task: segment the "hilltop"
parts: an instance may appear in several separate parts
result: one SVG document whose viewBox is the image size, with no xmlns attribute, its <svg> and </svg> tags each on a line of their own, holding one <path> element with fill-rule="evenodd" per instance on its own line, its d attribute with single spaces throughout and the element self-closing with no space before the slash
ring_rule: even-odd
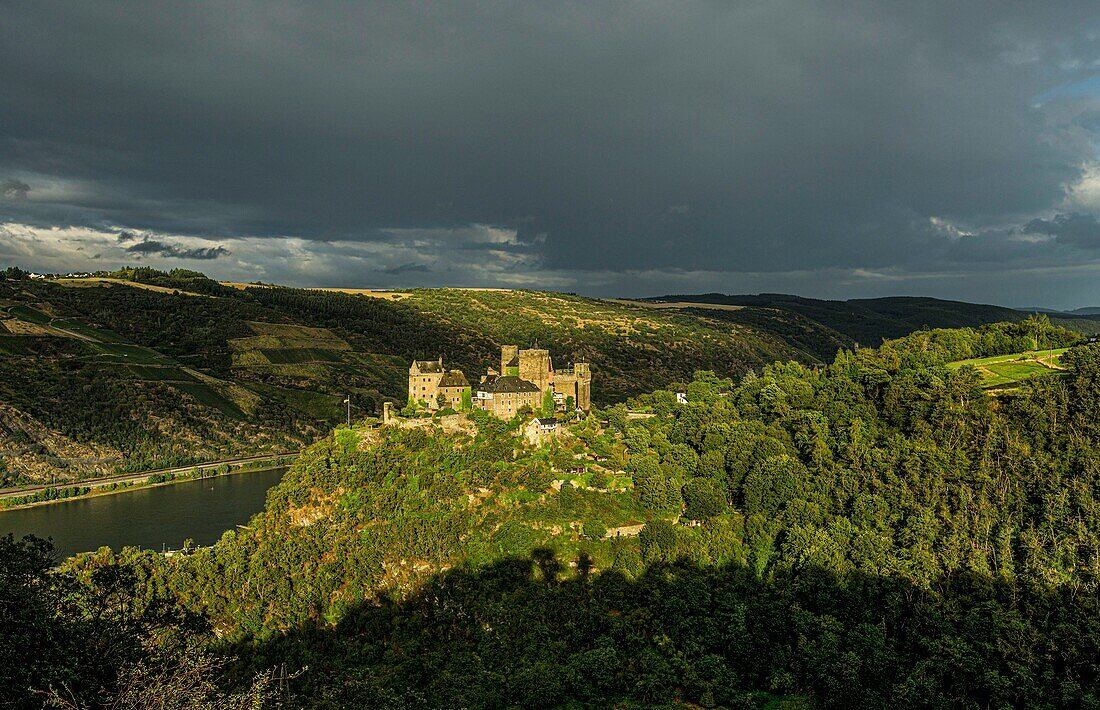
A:
<svg viewBox="0 0 1100 710">
<path fill-rule="evenodd" d="M 848 348 L 857 343 L 863 346 L 876 347 L 885 340 L 900 338 L 913 331 L 930 328 L 951 328 L 974 327 L 997 322 L 1021 322 L 1036 311 L 923 297 L 890 297 L 841 301 L 815 299 L 783 294 L 733 295 L 709 293 L 692 295 L 673 295 L 643 299 L 655 305 L 672 305 L 684 309 L 714 308 L 737 309 L 714 314 L 738 322 L 754 322 L 766 314 L 802 319 L 811 327 L 821 332 L 831 333 Z M 1091 317 L 1090 308 L 1070 313 L 1048 312 L 1051 322 L 1085 334 L 1100 334 L 1100 319 Z"/>
<path fill-rule="evenodd" d="M 222 684 L 246 689 L 253 674 L 276 666 L 294 674 L 283 702 L 290 707 L 659 707 L 1044 706 L 1092 707 L 1100 695 L 1097 589 L 1100 345 L 1072 346 L 1060 356 L 1066 374 L 1030 378 L 1010 397 L 989 397 L 974 367 L 947 365 L 961 359 L 1072 345 L 1079 337 L 1037 319 L 974 329 L 926 331 L 841 356 L 825 369 L 775 363 L 736 381 L 701 371 L 688 383 L 686 404 L 667 389 L 643 394 L 569 425 L 568 437 L 535 447 L 520 435 L 523 416 L 506 423 L 484 413 L 339 429 L 308 449 L 270 494 L 265 511 L 209 548 L 169 559 L 153 552 L 104 550 L 69 561 L 59 574 L 86 594 L 109 594 L 131 625 L 150 633 L 170 660 L 174 635 L 157 630 L 190 619 L 196 638 L 178 663 L 187 664 L 197 648 L 238 659 Z M 36 684 L 65 673 L 109 688 L 113 672 L 67 659 Z"/>
</svg>

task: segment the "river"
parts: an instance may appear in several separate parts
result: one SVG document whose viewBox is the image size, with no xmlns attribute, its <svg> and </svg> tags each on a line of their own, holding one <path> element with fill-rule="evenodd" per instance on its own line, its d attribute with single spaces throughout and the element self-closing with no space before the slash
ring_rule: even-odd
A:
<svg viewBox="0 0 1100 710">
<path fill-rule="evenodd" d="M 263 509 L 267 490 L 280 480 L 286 467 L 261 471 L 241 473 L 111 494 L 63 501 L 34 507 L 0 512 L 0 535 L 14 533 L 17 538 L 27 534 L 52 538 L 58 555 L 67 556 L 108 546 L 117 551 L 126 545 L 158 550 L 165 548 L 179 549 L 188 537 L 200 546 L 211 545 L 226 531 L 247 522 L 250 517 Z"/>
</svg>

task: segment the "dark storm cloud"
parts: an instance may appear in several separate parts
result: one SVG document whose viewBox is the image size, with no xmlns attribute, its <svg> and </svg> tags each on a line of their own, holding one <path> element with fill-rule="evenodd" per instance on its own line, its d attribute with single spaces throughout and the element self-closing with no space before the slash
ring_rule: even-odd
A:
<svg viewBox="0 0 1100 710">
<path fill-rule="evenodd" d="M 389 275 L 398 275 L 412 273 L 431 273 L 429 265 L 408 263 L 402 265 L 380 269 L 380 272 Z"/>
<path fill-rule="evenodd" d="M 1078 213 L 1060 214 L 1049 220 L 1039 219 L 1033 219 L 1024 227 L 1024 232 L 1030 234 L 1040 234 L 1055 237 L 1058 242 L 1090 249 L 1100 249 L 1100 221 L 1093 215 Z"/>
<path fill-rule="evenodd" d="M 147 239 L 134 244 L 126 248 L 127 253 L 139 255 L 155 255 L 169 258 L 203 260 L 213 260 L 231 253 L 223 247 L 193 248 L 185 248 L 155 240 Z"/>
<path fill-rule="evenodd" d="M 22 181 L 11 179 L 0 184 L 0 193 L 4 198 L 11 199 L 25 199 L 30 191 L 31 187 Z"/>
<path fill-rule="evenodd" d="M 746 290 L 774 275 L 775 288 L 858 290 L 862 282 L 930 292 L 971 271 L 1010 267 L 1039 251 L 1022 226 L 1057 213 L 1095 214 L 1100 205 L 1081 184 L 1095 158 L 1097 104 L 1085 81 L 1098 71 L 1100 16 L 1090 2 L 775 2 L 444 4 L 150 3 L 12 4 L 0 25 L 0 177 L 12 176 L 31 188 L 25 199 L 0 203 L 0 220 L 43 227 L 66 225 L 219 238 L 301 238 L 318 254 L 336 253 L 332 244 L 361 243 L 372 264 L 345 259 L 323 274 L 273 262 L 281 252 L 233 246 L 233 253 L 303 282 L 433 262 L 455 245 L 437 234 L 484 224 L 514 234 L 512 243 L 469 239 L 463 248 L 481 252 L 471 266 L 497 265 L 478 278 L 531 274 L 531 284 L 607 293 L 684 288 L 702 273 L 716 274 L 698 290 Z M 477 272 L 439 267 L 429 273 L 442 283 Z M 1042 259 L 1080 259 L 1054 249 Z M 1057 234 L 1060 249 L 1084 245 Z"/>
</svg>

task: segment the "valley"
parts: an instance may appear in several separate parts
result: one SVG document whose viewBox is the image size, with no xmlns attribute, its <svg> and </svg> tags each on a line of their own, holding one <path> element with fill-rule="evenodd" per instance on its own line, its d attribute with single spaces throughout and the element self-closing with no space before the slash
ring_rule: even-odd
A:
<svg viewBox="0 0 1100 710">
<path fill-rule="evenodd" d="M 895 302 L 873 307 L 895 314 L 853 330 L 837 308 L 787 308 L 782 300 L 692 306 L 691 296 L 668 303 L 591 299 L 563 294 L 501 289 L 428 289 L 401 291 L 323 290 L 217 283 L 196 272 L 132 269 L 81 278 L 0 280 L 0 480 L 7 487 L 142 471 L 299 447 L 316 439 L 344 419 L 343 400 L 350 395 L 355 419 L 379 417 L 383 401 L 404 402 L 408 361 L 442 356 L 460 370 L 476 371 L 505 343 L 539 344 L 560 361 L 586 360 L 597 374 L 592 400 L 603 407 L 689 377 L 696 370 L 712 370 L 738 377 L 776 360 L 818 365 L 831 361 L 838 351 L 856 347 L 855 337 L 879 342 L 897 330 L 900 319 L 931 321 L 932 326 L 998 319 L 1015 312 L 923 299 L 914 304 Z"/>
</svg>

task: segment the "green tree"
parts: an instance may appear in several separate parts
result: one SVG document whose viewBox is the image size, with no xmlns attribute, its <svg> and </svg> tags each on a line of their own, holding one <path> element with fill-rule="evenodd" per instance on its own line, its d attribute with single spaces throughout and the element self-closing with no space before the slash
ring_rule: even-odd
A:
<svg viewBox="0 0 1100 710">
<path fill-rule="evenodd" d="M 709 518 L 724 513 L 728 508 L 725 490 L 715 479 L 700 477 L 691 480 L 683 486 L 682 493 L 685 509 L 683 514 L 686 518 L 699 520 Z"/>
<path fill-rule="evenodd" d="M 542 402 L 540 411 L 540 415 L 545 418 L 550 418 L 554 416 L 556 408 L 552 389 L 547 389 L 543 394 Z"/>
<path fill-rule="evenodd" d="M 656 519 L 648 521 L 639 533 L 639 543 L 643 560 L 647 562 L 662 561 L 672 561 L 676 556 L 678 547 L 677 542 L 677 527 L 665 520 Z"/>
<path fill-rule="evenodd" d="M 631 426 L 626 429 L 624 440 L 631 455 L 640 455 L 648 451 L 650 442 L 650 434 L 649 430 L 642 426 Z"/>
</svg>

